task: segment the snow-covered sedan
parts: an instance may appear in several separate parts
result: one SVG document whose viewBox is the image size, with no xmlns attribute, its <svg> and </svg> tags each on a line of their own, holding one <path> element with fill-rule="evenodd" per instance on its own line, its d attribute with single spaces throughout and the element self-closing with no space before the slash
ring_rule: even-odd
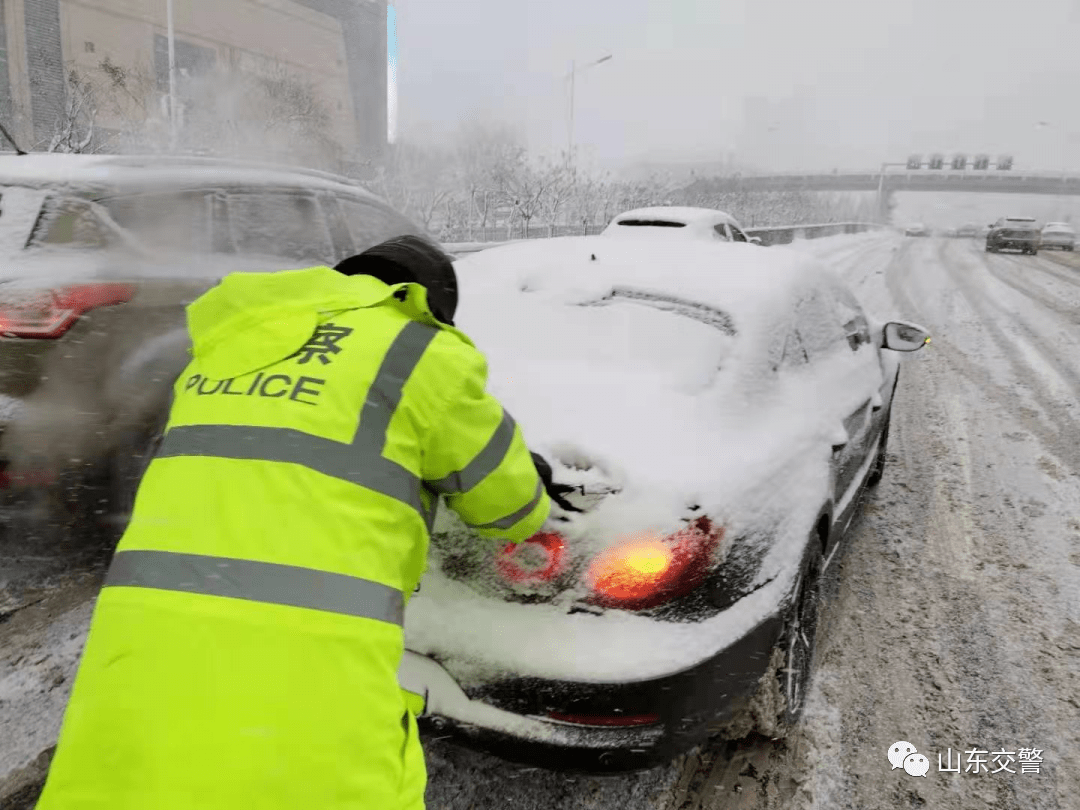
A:
<svg viewBox="0 0 1080 810">
<path fill-rule="evenodd" d="M 1077 236 L 1075 228 L 1068 223 L 1056 222 L 1049 222 L 1042 228 L 1040 240 L 1040 247 L 1044 249 L 1058 249 L 1068 251 L 1074 251 Z"/>
<path fill-rule="evenodd" d="M 929 339 L 921 326 L 870 320 L 846 286 L 827 269 L 795 251 L 760 251 L 747 246 L 614 240 L 598 236 L 562 238 L 495 248 L 459 260 L 460 323 L 490 360 L 490 385 L 522 427 L 529 444 L 552 463 L 556 481 L 575 488 L 541 533 L 516 546 L 480 541 L 444 510 L 436 522 L 428 571 L 408 606 L 401 683 L 426 698 L 425 723 L 503 757 L 555 767 L 591 770 L 636 768 L 667 760 L 714 734 L 782 733 L 800 716 L 814 648 L 819 578 L 833 558 L 864 490 L 881 478 L 900 352 L 917 350 Z"/>
<path fill-rule="evenodd" d="M 761 244 L 760 238 L 747 235 L 737 220 L 727 213 L 713 209 L 692 207 L 661 206 L 636 209 L 621 214 L 614 218 L 600 235 L 610 238 L 657 238 L 711 242 L 739 242 Z"/>
</svg>

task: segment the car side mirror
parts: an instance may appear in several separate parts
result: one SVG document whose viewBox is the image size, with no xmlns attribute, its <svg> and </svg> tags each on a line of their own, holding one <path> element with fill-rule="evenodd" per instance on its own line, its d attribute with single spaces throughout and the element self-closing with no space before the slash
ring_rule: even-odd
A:
<svg viewBox="0 0 1080 810">
<path fill-rule="evenodd" d="M 930 342 L 930 336 L 927 330 L 920 326 L 909 322 L 894 321 L 884 324 L 882 348 L 898 351 L 910 352 L 920 349 L 926 344 Z"/>
</svg>

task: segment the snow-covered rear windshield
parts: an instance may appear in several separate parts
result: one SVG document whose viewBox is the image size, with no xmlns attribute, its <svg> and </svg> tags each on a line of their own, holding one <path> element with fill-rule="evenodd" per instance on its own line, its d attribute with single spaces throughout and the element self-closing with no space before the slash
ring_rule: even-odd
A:
<svg viewBox="0 0 1080 810">
<path fill-rule="evenodd" d="M 577 304 L 551 304 L 514 306 L 486 314 L 479 325 L 465 324 L 500 368 L 548 368 L 554 360 L 564 374 L 577 368 L 583 384 L 656 386 L 685 392 L 698 391 L 712 382 L 734 348 L 735 331 L 728 313 L 687 301 L 628 290 L 616 290 L 610 295 Z M 505 341 L 507 334 L 530 335 L 530 340 Z"/>
</svg>

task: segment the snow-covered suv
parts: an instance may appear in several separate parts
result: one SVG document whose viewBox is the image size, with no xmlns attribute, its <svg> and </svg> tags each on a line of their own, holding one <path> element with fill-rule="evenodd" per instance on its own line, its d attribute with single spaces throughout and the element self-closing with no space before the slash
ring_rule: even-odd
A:
<svg viewBox="0 0 1080 810">
<path fill-rule="evenodd" d="M 23 529 L 86 525 L 89 514 L 123 524 L 136 485 L 165 414 L 173 380 L 188 362 L 185 305 L 234 270 L 273 271 L 335 262 L 392 236 L 424 231 L 350 180 L 315 171 L 205 158 L 54 155 L 0 157 L 0 492 L 6 496 L 5 518 L 19 521 L 28 497 L 49 520 L 32 519 Z"/>
</svg>

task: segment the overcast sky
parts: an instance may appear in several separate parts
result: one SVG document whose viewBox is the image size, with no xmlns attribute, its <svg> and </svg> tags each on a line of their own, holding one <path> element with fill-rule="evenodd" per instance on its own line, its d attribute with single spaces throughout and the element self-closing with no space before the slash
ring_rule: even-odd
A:
<svg viewBox="0 0 1080 810">
<path fill-rule="evenodd" d="M 764 170 L 870 168 L 922 151 L 1013 153 L 1017 169 L 1080 168 L 1080 0 L 613 0 L 399 0 L 397 7 L 399 133 L 405 138 L 439 138 L 468 116 L 494 117 L 519 127 L 535 150 L 566 148 L 568 136 L 568 73 L 572 59 L 580 66 L 611 53 L 613 59 L 577 75 L 575 136 L 578 147 L 604 165 L 643 158 L 732 159 Z"/>
</svg>

